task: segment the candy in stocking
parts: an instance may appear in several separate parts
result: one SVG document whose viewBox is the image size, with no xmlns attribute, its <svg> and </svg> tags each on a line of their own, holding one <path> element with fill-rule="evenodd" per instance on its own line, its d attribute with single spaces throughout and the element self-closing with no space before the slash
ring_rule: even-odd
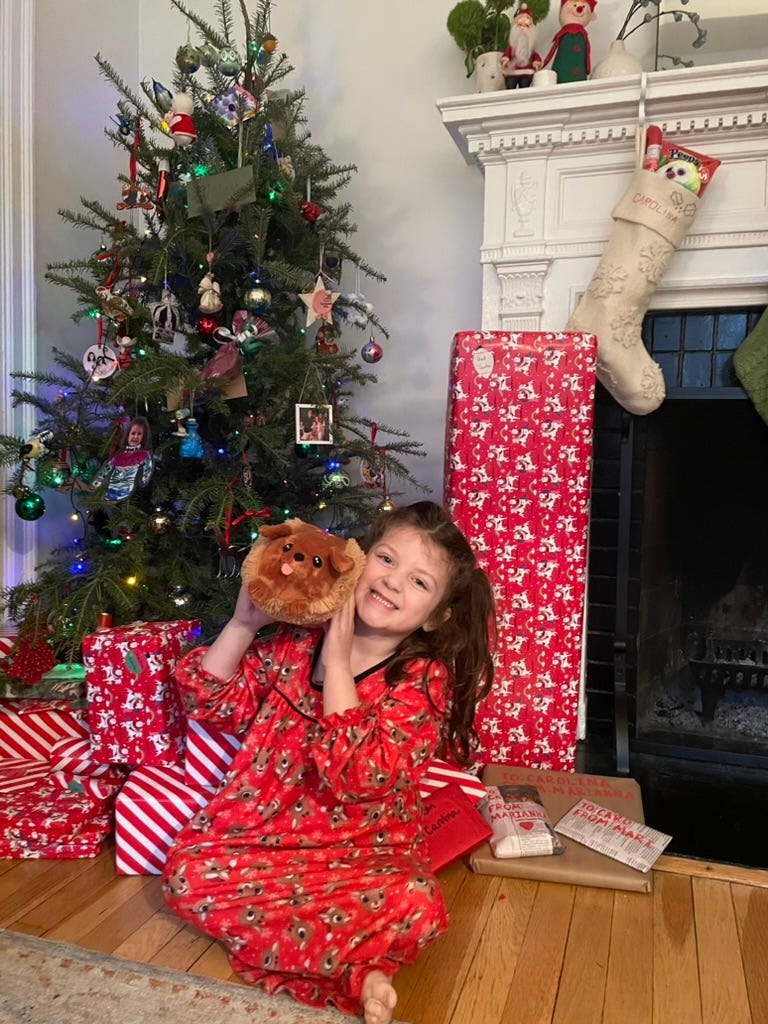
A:
<svg viewBox="0 0 768 1024">
<path fill-rule="evenodd" d="M 614 224 L 609 241 L 590 284 L 568 323 L 568 329 L 596 334 L 598 343 L 597 377 L 622 407 L 635 414 L 642 415 L 655 411 L 666 396 L 661 368 L 651 358 L 641 339 L 642 321 L 656 287 L 664 276 L 672 254 L 685 238 L 695 218 L 700 197 L 661 173 L 638 169 L 634 175 L 626 192 L 613 211 Z"/>
</svg>

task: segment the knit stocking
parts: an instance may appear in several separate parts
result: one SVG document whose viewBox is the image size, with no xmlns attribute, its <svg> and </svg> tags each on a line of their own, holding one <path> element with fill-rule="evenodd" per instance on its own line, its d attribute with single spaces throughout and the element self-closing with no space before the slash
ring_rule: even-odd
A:
<svg viewBox="0 0 768 1024">
<path fill-rule="evenodd" d="M 734 368 L 737 376 L 763 420 L 768 424 L 768 307 L 756 325 L 734 354 Z"/>
<path fill-rule="evenodd" d="M 568 323 L 568 329 L 596 334 L 598 343 L 597 377 L 617 401 L 630 412 L 642 415 L 657 409 L 666 395 L 661 369 L 651 358 L 641 339 L 641 324 L 656 286 L 662 279 L 672 254 L 684 239 L 696 215 L 700 199 L 694 193 L 651 171 L 637 170 L 627 191 L 612 213 L 615 223 L 608 243 L 590 284 Z"/>
</svg>

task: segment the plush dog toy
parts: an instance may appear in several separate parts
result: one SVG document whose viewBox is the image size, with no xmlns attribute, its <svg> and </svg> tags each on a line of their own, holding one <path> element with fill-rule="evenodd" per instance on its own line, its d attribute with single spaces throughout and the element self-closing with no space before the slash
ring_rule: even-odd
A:
<svg viewBox="0 0 768 1024">
<path fill-rule="evenodd" d="M 365 565 L 365 554 L 355 540 L 337 537 L 297 519 L 290 519 L 281 524 L 261 527 L 259 539 L 252 546 L 242 565 L 241 576 L 252 602 L 276 620 L 301 625 L 318 625 L 328 620 L 352 594 Z"/>
</svg>

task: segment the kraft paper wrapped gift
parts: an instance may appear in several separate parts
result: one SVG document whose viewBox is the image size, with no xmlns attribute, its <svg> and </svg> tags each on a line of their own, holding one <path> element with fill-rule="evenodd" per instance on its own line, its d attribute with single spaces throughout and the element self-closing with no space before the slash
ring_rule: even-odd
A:
<svg viewBox="0 0 768 1024">
<path fill-rule="evenodd" d="M 0 759 L 32 759 L 47 761 L 54 743 L 66 738 L 83 738 L 89 736 L 85 709 L 75 708 L 68 700 L 22 699 L 0 699 Z"/>
<path fill-rule="evenodd" d="M 135 623 L 125 626 L 100 630 L 84 638 L 83 645 L 92 759 L 104 763 L 135 765 L 143 764 L 172 765 L 181 763 L 184 754 L 185 718 L 175 683 L 174 669 L 181 655 L 197 641 L 201 625 L 195 619 L 172 622 Z"/>
<path fill-rule="evenodd" d="M 205 722 L 190 719 L 187 724 L 187 737 L 184 768 L 184 781 L 190 787 L 217 787 L 240 747 L 241 741 L 235 735 L 223 732 Z M 477 777 L 436 758 L 428 766 L 420 781 L 420 794 L 425 800 L 437 790 L 449 784 L 456 783 L 475 804 L 486 794 L 486 787 Z"/>
<path fill-rule="evenodd" d="M 179 766 L 165 767 L 144 765 L 133 771 L 119 793 L 115 805 L 116 872 L 122 875 L 160 874 L 173 840 L 184 824 L 199 810 L 209 802 L 214 793 L 213 787 L 195 787 L 185 784 L 183 767 Z"/>
<path fill-rule="evenodd" d="M 652 886 L 652 872 L 643 873 L 563 836 L 559 836 L 566 848 L 562 855 L 514 858 L 496 858 L 487 842 L 471 853 L 468 859 L 469 866 L 476 873 L 650 893 Z M 487 765 L 483 773 L 483 781 L 487 786 L 528 785 L 536 787 L 553 826 L 557 825 L 560 818 L 583 797 L 611 809 L 637 822 L 644 823 L 641 792 L 637 781 L 627 778 L 619 778 L 494 765 Z"/>
<path fill-rule="evenodd" d="M 588 510 L 590 498 L 596 339 L 587 333 L 458 332 L 453 343 L 446 428 L 445 505 L 470 542 L 480 564 L 490 578 L 496 596 L 499 630 L 494 688 L 478 710 L 476 722 L 481 744 L 478 758 L 485 763 L 515 763 L 556 770 L 573 770 L 575 757 L 587 563 Z"/>
</svg>

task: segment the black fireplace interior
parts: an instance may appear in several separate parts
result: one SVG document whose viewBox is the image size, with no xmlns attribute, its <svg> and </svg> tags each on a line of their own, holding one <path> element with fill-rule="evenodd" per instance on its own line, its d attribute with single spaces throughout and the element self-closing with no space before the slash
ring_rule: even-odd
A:
<svg viewBox="0 0 768 1024">
<path fill-rule="evenodd" d="M 580 751 L 581 769 L 610 774 L 630 773 L 640 781 L 648 823 L 673 835 L 670 852 L 768 867 L 753 838 L 754 823 L 768 810 L 768 429 L 733 375 L 732 354 L 760 317 L 762 309 L 649 315 L 644 326 L 645 342 L 664 369 L 668 399 L 648 417 L 629 416 L 601 388 L 597 388 L 589 570 L 587 661 L 587 738 Z"/>
</svg>

